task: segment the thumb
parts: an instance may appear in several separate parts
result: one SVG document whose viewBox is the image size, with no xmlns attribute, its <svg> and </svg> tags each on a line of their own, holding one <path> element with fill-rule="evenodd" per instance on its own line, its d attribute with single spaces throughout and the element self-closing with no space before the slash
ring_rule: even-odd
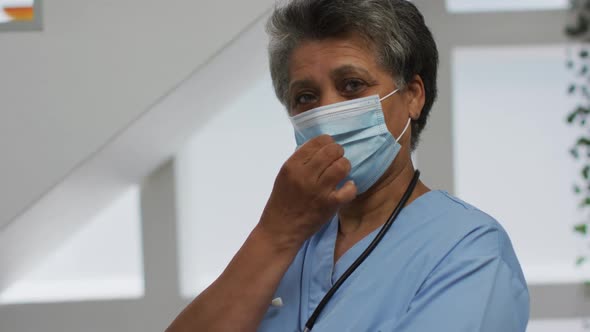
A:
<svg viewBox="0 0 590 332">
<path fill-rule="evenodd" d="M 350 202 L 356 198 L 357 190 L 356 186 L 352 180 L 348 180 L 340 189 L 334 191 L 332 194 L 333 197 L 339 205 L 346 204 Z"/>
</svg>

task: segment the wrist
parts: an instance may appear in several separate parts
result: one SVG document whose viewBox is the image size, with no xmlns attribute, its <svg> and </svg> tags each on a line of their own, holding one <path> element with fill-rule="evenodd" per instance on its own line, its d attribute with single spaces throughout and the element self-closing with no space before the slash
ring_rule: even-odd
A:
<svg viewBox="0 0 590 332">
<path fill-rule="evenodd" d="M 296 236 L 289 234 L 284 234 L 282 235 L 272 231 L 269 227 L 262 222 L 260 222 L 254 229 L 251 235 L 254 238 L 256 242 L 264 243 L 267 248 L 273 252 L 278 254 L 290 256 L 295 256 L 305 241 L 299 240 Z"/>
</svg>

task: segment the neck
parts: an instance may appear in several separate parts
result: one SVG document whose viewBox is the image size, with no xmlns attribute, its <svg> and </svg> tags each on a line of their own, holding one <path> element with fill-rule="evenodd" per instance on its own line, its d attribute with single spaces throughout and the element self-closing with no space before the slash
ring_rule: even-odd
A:
<svg viewBox="0 0 590 332">
<path fill-rule="evenodd" d="M 340 225 L 340 234 L 346 237 L 352 235 L 357 235 L 353 237 L 362 237 L 368 234 L 385 223 L 396 205 L 398 204 L 410 184 L 414 174 L 414 168 L 409 153 L 406 158 L 396 160 L 377 184 L 368 191 L 360 195 L 353 201 L 340 209 L 339 213 Z M 429 190 L 420 180 L 406 204 L 408 204 Z"/>
</svg>

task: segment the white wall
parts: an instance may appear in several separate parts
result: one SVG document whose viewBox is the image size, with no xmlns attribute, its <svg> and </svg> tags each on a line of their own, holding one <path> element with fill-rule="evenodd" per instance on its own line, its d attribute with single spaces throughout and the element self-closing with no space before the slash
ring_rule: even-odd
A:
<svg viewBox="0 0 590 332">
<path fill-rule="evenodd" d="M 141 298 L 144 294 L 144 278 L 141 236 L 140 195 L 138 186 L 130 188 L 107 207 L 96 214 L 77 231 L 68 236 L 55 250 L 46 251 L 32 269 L 20 275 L 17 281 L 9 284 L 6 289 L 0 289 L 0 304 L 17 303 L 49 303 L 67 301 L 83 301 L 105 299 L 126 299 Z"/>
<path fill-rule="evenodd" d="M 492 0 L 484 1 L 462 0 L 446 0 L 447 7 L 450 12 L 480 12 L 493 11 L 538 10 L 559 9 L 563 9 L 567 8 L 568 0 L 521 0 L 517 1 L 511 0 Z"/>
<path fill-rule="evenodd" d="M 178 217 L 178 251 L 181 294 L 187 298 L 197 295 L 218 277 L 238 250 L 258 221 L 273 187 L 274 180 L 280 168 L 296 148 L 293 130 L 285 109 L 274 96 L 270 77 L 263 75 L 257 80 L 252 82 L 240 92 L 234 103 L 216 114 L 201 130 L 194 135 L 175 159 Z"/>
<path fill-rule="evenodd" d="M 106 207 L 113 199 L 138 182 L 171 156 L 214 110 L 231 100 L 223 90 L 236 91 L 249 80 L 251 75 L 262 71 L 266 64 L 247 54 L 250 49 L 264 49 L 266 39 L 257 39 L 249 46 L 226 52 L 227 48 L 270 8 L 273 0 L 215 3 L 200 1 L 127 1 L 117 6 L 115 1 L 72 3 L 57 0 L 46 4 L 45 31 L 25 33 L 0 33 L 0 66 L 7 75 L 0 75 L 0 221 L 0 290 L 18 279 L 92 217 L 94 213 Z M 32 66 L 31 79 L 19 75 L 18 67 L 26 71 Z M 9 217 L 18 211 L 24 212 L 16 218 Z M 226 75 L 236 76 L 229 83 Z"/>
<path fill-rule="evenodd" d="M 179 298 L 177 289 L 175 243 L 174 237 L 175 233 L 174 179 L 172 163 L 170 163 L 156 171 L 142 183 L 140 198 L 142 221 L 141 227 L 145 277 L 145 295 L 137 299 L 117 299 L 94 301 L 83 301 L 73 302 L 0 305 L 0 332 L 162 332 L 187 303 Z M 108 245 L 108 239 L 104 239 L 104 245 Z"/>
<path fill-rule="evenodd" d="M 90 151 L 103 143 L 99 138 L 109 137 L 107 131 L 116 132 L 110 124 L 123 124 L 141 111 L 131 109 L 140 104 L 147 104 L 175 83 L 168 69 L 178 73 L 193 59 L 197 65 L 200 44 L 186 42 L 190 38 L 197 40 L 211 38 L 204 43 L 214 45 L 217 37 L 209 33 L 223 31 L 253 11 L 252 5 L 263 8 L 262 1 L 237 1 L 232 5 L 225 3 L 166 1 L 171 6 L 188 9 L 171 18 L 163 15 L 165 23 L 150 24 L 151 20 L 141 15 L 157 15 L 158 10 L 153 2 L 129 0 L 122 4 L 114 1 L 79 2 L 58 0 L 47 0 L 45 4 L 47 15 L 43 33 L 0 34 L 0 44 L 6 42 L 22 51 L 9 50 L 0 54 L 0 73 L 11 72 L 8 78 L 0 74 L 0 133 L 11 135 L 0 141 L 2 160 L 8 160 L 0 168 L 0 214 L 10 207 L 7 190 L 19 190 L 19 195 L 26 198 L 37 189 L 43 192 L 41 183 L 59 172 L 52 172 L 72 164 L 74 153 L 82 160 Z M 143 246 L 145 265 L 146 297 L 139 300 L 50 304 L 35 304 L 0 306 L 0 332 L 39 331 L 161 331 L 186 302 L 179 295 L 175 221 L 173 169 L 170 165 L 150 177 L 142 190 Z M 442 59 L 442 92 L 436 115 L 431 120 L 430 137 L 426 136 L 422 148 L 427 147 L 437 138 L 440 127 L 450 132 L 449 101 L 449 40 L 451 36 L 459 40 L 479 39 L 482 31 L 472 30 L 467 34 L 452 34 L 453 29 L 466 30 L 463 24 L 450 25 L 442 10 L 435 8 L 431 10 L 431 24 L 442 28 L 434 30 L 448 35 L 440 41 L 441 50 L 446 51 Z M 17 76 L 17 66 L 6 65 L 6 58 L 27 60 L 38 59 L 41 63 L 32 66 L 34 78 L 29 96 L 39 97 L 41 101 L 25 99 L 20 103 L 15 96 L 14 85 L 26 86 L 27 80 Z M 558 322 L 540 321 L 531 326 L 530 332 L 576 331 L 579 320 Z M 198 105 L 204 105 L 202 95 L 209 94 L 231 101 L 238 89 L 225 88 L 230 92 L 200 90 L 199 97 L 190 104 L 194 112 L 205 112 Z M 434 184 L 452 182 L 453 177 L 443 172 L 430 172 Z M 136 5 L 140 17 L 127 18 L 122 12 L 113 11 L 116 5 L 128 13 Z M 192 16 L 199 17 L 206 28 L 187 30 L 187 25 L 196 24 Z M 109 18 L 106 25 L 86 8 L 95 8 L 94 12 Z M 178 108 L 165 103 L 160 113 L 173 112 Z M 77 187 L 80 193 L 90 193 L 93 186 L 85 185 Z M 427 169 L 433 158 L 425 155 L 420 161 Z M 105 168 L 116 160 L 107 158 L 97 166 Z M 52 37 L 51 47 L 45 47 L 44 37 L 49 33 Z M 508 14 L 509 22 L 530 22 Z M 225 20 L 224 8 L 232 8 L 233 15 Z M 423 7 L 436 7 L 438 3 L 424 0 Z M 133 155 L 136 151 L 119 147 L 119 151 Z M 570 300 L 556 295 L 555 304 Z M 444 135 L 439 141 L 446 146 L 451 145 Z M 70 89 L 80 94 L 72 97 L 65 95 Z M 64 8 L 57 9 L 55 4 L 72 6 L 69 11 Z M 234 83 L 235 77 L 227 75 L 227 85 Z M 82 19 L 71 19 L 69 14 L 87 16 Z M 70 142 L 69 134 L 73 135 L 82 142 Z M 194 11 L 207 4 L 208 11 Z M 28 107 L 17 110 L 14 105 L 22 104 Z M 86 68 L 84 64 L 93 64 L 99 68 Z M 552 312 L 549 318 L 565 314 Z M 511 30 L 509 24 L 498 31 Z M 54 149 L 44 154 L 44 146 Z M 56 122 L 60 127 L 45 127 Z M 71 47 L 71 40 L 81 47 Z M 542 16 L 535 21 L 546 23 Z M 46 125 L 32 121 L 38 118 Z M 14 241 L 23 241 L 21 237 L 14 237 Z M 34 177 L 33 171 L 40 173 L 38 178 Z M 222 108 L 210 107 L 209 112 Z M 486 18 L 478 16 L 476 22 Z M 164 89 L 157 92 L 156 85 Z M 163 127 L 172 125 L 162 122 Z"/>
<path fill-rule="evenodd" d="M 149 0 L 100 0 L 52 0 L 42 2 L 44 27 L 42 32 L 0 32 L 0 161 L 0 228 L 32 204 L 73 169 L 144 112 L 160 97 L 201 65 L 273 4 L 270 0 L 229 1 Z"/>
<path fill-rule="evenodd" d="M 565 120 L 567 114 L 579 101 L 564 93 L 572 75 L 564 64 L 567 55 L 565 45 L 528 46 L 513 47 L 457 47 L 453 53 L 453 105 L 455 188 L 457 194 L 496 218 L 508 231 L 529 284 L 582 282 L 590 277 L 590 269 L 577 268 L 574 263 L 587 241 L 573 231 L 573 226 L 585 218 L 578 208 L 580 198 L 575 195 L 572 188 L 581 167 L 569 154 L 569 149 L 583 132 L 568 125 Z"/>
</svg>

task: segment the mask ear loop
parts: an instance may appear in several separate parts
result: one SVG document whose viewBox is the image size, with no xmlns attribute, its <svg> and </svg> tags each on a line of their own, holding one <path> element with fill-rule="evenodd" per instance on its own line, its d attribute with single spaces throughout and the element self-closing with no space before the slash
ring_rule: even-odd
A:
<svg viewBox="0 0 590 332">
<path fill-rule="evenodd" d="M 400 90 L 399 88 L 395 90 L 387 95 L 380 99 L 381 102 L 393 95 L 399 91 Z"/>
<path fill-rule="evenodd" d="M 409 118 L 407 123 L 404 129 L 400 135 L 396 140 L 396 142 L 400 142 L 398 141 L 402 138 L 409 127 L 411 122 L 411 118 Z M 387 95 L 380 99 L 380 103 L 381 102 L 386 99 L 398 92 L 400 89 L 398 88 Z"/>
<path fill-rule="evenodd" d="M 409 118 L 407 123 L 404 129 L 401 134 L 396 140 L 396 142 L 400 142 L 398 141 L 402 138 L 409 127 L 411 122 L 411 118 Z"/>
</svg>

